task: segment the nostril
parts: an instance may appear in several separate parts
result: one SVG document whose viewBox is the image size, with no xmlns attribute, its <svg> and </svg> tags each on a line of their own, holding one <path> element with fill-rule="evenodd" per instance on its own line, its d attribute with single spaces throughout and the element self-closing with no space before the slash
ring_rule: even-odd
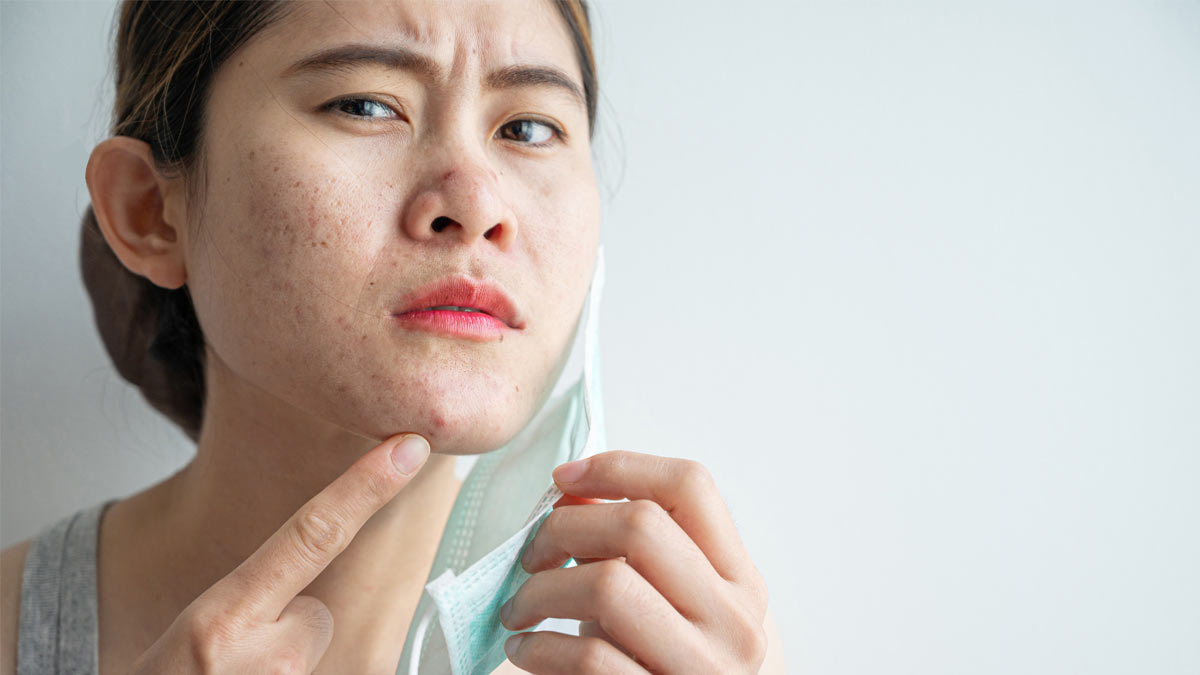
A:
<svg viewBox="0 0 1200 675">
<path fill-rule="evenodd" d="M 436 232 L 440 233 L 453 222 L 452 220 L 447 217 L 443 216 L 435 219 L 432 224 L 432 229 Z"/>
<path fill-rule="evenodd" d="M 485 234 L 484 237 L 490 241 L 500 236 L 502 231 L 502 225 L 498 224 L 488 230 Z"/>
</svg>

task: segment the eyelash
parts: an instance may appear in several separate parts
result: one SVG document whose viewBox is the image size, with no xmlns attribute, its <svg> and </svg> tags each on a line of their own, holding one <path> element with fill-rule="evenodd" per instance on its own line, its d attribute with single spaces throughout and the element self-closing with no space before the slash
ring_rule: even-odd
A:
<svg viewBox="0 0 1200 675">
<path fill-rule="evenodd" d="M 338 98 L 323 105 L 321 110 L 339 112 L 350 117 L 369 121 L 375 119 L 368 116 L 354 115 L 339 110 L 343 105 L 348 103 L 369 102 L 386 107 L 393 112 L 397 112 L 390 105 L 375 98 L 360 96 Z M 533 147 L 547 147 L 557 142 L 561 142 L 565 137 L 565 132 L 556 125 L 544 120 L 529 118 L 520 118 L 508 121 L 502 128 L 514 123 L 526 121 L 541 124 L 551 129 L 553 133 L 553 139 L 539 143 L 523 143 L 522 145 Z"/>
</svg>

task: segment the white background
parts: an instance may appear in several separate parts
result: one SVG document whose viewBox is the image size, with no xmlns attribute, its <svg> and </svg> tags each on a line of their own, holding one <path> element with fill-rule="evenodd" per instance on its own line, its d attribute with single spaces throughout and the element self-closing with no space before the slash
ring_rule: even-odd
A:
<svg viewBox="0 0 1200 675">
<path fill-rule="evenodd" d="M 792 673 L 1200 673 L 1200 53 L 1200 3 L 1193 1 L 796 2 L 612 0 L 594 9 L 602 91 L 597 160 L 604 191 L 608 283 L 603 315 L 606 396 L 611 446 L 702 460 L 715 476 L 770 590 Z M 100 345 L 77 267 L 78 219 L 89 198 L 82 178 L 86 157 L 109 123 L 111 3 L 2 3 L 2 543 L 8 546 L 78 508 L 141 489 L 179 468 L 193 453 L 187 442 L 116 375 Z"/>
</svg>

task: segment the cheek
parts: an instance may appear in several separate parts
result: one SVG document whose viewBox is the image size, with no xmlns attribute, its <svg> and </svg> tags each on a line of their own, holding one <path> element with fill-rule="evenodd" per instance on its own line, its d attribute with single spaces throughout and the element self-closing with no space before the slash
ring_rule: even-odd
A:
<svg viewBox="0 0 1200 675">
<path fill-rule="evenodd" d="M 580 306 L 590 280 L 590 273 L 599 241 L 600 221 L 600 210 L 597 194 L 586 184 L 580 184 L 579 188 L 566 194 L 560 190 L 548 194 L 538 203 L 546 205 L 543 211 L 536 216 L 539 222 L 549 223 L 549 227 L 539 227 L 536 235 L 531 235 L 530 247 L 540 274 L 540 285 L 548 291 L 554 315 L 561 318 L 565 325 L 574 319 L 572 312 Z"/>
<path fill-rule="evenodd" d="M 316 289 L 341 301 L 346 301 L 346 293 L 356 293 L 374 265 L 382 245 L 377 236 L 381 229 L 376 225 L 381 216 L 368 187 L 337 175 L 313 171 L 314 162 L 301 161 L 283 152 L 265 146 L 249 154 L 243 163 L 242 222 L 231 234 L 237 249 L 248 253 L 250 265 L 257 265 L 267 276 L 320 286 Z"/>
<path fill-rule="evenodd" d="M 326 163 L 302 160 L 297 152 L 281 146 L 259 145 L 250 152 L 212 167 L 227 177 L 219 182 L 211 181 L 202 227 L 205 231 L 197 243 L 203 248 L 195 253 L 196 274 L 188 280 L 206 303 L 214 339 L 254 360 L 288 360 L 289 339 L 300 331 L 308 332 L 307 349 L 341 352 L 352 338 L 356 343 L 364 333 L 363 324 L 378 313 L 372 271 L 383 246 L 379 189 L 372 194 L 364 183 L 312 169 Z"/>
</svg>

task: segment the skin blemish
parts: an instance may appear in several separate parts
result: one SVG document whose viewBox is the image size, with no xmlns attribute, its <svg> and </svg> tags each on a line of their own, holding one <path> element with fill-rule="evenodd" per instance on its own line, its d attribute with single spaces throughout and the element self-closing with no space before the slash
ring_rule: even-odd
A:
<svg viewBox="0 0 1200 675">
<path fill-rule="evenodd" d="M 485 152 L 463 154 L 446 145 L 429 147 L 439 152 L 396 151 L 390 141 L 370 142 L 350 132 L 352 121 L 336 116 L 338 126 L 322 131 L 331 118 L 294 114 L 290 103 L 282 103 L 256 73 L 277 72 L 303 54 L 301 45 L 330 31 L 322 21 L 312 20 L 312 34 L 282 35 L 275 29 L 241 47 L 255 63 L 252 69 L 240 58 L 235 76 L 216 79 L 209 106 L 220 113 L 207 117 L 211 173 L 217 190 L 206 222 L 234 274 L 213 266 L 204 283 L 194 284 L 215 344 L 223 345 L 223 358 L 279 393 L 287 393 L 324 421 L 369 431 L 410 423 L 447 442 L 447 450 L 483 452 L 518 431 L 555 363 L 552 357 L 568 343 L 588 283 L 585 272 L 600 227 L 598 196 L 585 142 L 566 146 L 545 163 L 526 161 L 526 153 L 510 144 L 488 145 Z M 411 236 L 417 214 L 439 215 L 464 213 L 493 224 L 510 214 L 522 227 L 512 240 L 514 266 L 503 276 L 514 299 L 546 323 L 537 334 L 504 346 L 505 335 L 489 345 L 398 331 L 393 294 L 432 278 L 467 270 L 458 265 L 497 254 L 495 237 L 466 241 L 463 229 L 436 236 Z M 459 110 L 489 114 L 491 98 L 463 100 L 464 107 L 422 106 L 431 116 L 422 120 L 447 132 L 430 142 L 459 139 L 451 133 L 477 134 L 478 116 L 449 114 Z M 532 31 L 539 59 L 574 71 L 576 48 L 564 31 Z M 462 62 L 472 44 L 452 41 L 455 60 L 470 67 L 449 72 L 457 85 L 506 55 L 504 45 L 480 46 L 475 58 Z M 338 11 L 370 13 L 381 31 L 397 29 L 391 3 L 348 3 Z M 480 26 L 447 24 L 450 34 L 485 27 L 485 35 L 510 25 L 489 10 Z M 453 22 L 471 13 L 428 2 L 435 14 Z M 378 88 L 365 78 L 337 94 L 364 93 Z M 291 30 L 314 18 L 305 11 L 280 26 Z M 371 275 L 387 280 L 388 288 L 375 295 Z M 308 92 L 296 92 L 293 103 L 317 103 Z M 523 11 L 514 25 L 533 28 Z M 559 22 L 552 5 L 541 7 L 553 22 Z M 529 103 L 540 101 L 539 89 L 529 88 Z M 473 87 L 453 91 L 466 95 L 480 90 Z M 503 396 L 504 384 L 514 385 L 511 395 Z M 316 14 L 323 3 L 307 3 Z M 569 119 L 584 125 L 582 114 Z"/>
</svg>

